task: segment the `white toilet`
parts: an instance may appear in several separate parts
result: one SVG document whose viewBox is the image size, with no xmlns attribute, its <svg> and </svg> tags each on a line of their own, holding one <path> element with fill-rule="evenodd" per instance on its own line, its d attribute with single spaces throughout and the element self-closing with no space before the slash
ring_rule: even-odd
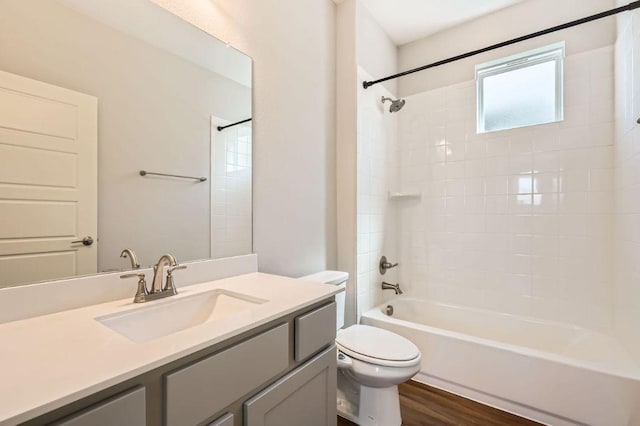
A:
<svg viewBox="0 0 640 426">
<path fill-rule="evenodd" d="M 359 425 L 366 426 L 401 426 L 401 417 L 397 385 L 411 378 L 420 370 L 421 356 L 419 349 L 412 342 L 401 336 L 383 329 L 364 325 L 355 325 L 342 329 L 344 322 L 345 291 L 336 295 L 338 332 L 336 337 L 338 373 L 338 390 L 337 407 L 339 415 Z M 348 273 L 337 271 L 324 271 L 299 278 L 304 280 L 336 285 L 346 288 Z"/>
</svg>

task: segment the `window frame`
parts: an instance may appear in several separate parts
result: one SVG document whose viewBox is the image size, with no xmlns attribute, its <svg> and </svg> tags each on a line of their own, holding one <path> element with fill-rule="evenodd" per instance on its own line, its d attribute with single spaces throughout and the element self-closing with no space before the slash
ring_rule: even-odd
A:
<svg viewBox="0 0 640 426">
<path fill-rule="evenodd" d="M 476 113 L 476 130 L 478 134 L 515 129 L 525 127 L 563 121 L 564 117 L 564 71 L 565 43 L 564 41 L 536 49 L 476 65 L 475 69 L 477 98 Z M 490 130 L 485 130 L 484 101 L 484 87 L 483 82 L 485 78 L 545 63 L 555 61 L 555 119 L 547 122 L 526 124 L 521 126 Z"/>
</svg>

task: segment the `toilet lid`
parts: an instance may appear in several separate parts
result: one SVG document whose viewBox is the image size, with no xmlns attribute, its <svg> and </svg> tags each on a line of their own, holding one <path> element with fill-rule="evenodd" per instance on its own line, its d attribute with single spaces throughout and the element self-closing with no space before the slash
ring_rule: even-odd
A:
<svg viewBox="0 0 640 426">
<path fill-rule="evenodd" d="M 336 343 L 343 348 L 353 353 L 360 354 L 366 357 L 371 358 L 388 361 L 408 361 L 416 359 L 421 355 L 416 345 L 404 337 L 383 329 L 365 325 L 353 325 L 338 332 L 336 338 Z"/>
</svg>

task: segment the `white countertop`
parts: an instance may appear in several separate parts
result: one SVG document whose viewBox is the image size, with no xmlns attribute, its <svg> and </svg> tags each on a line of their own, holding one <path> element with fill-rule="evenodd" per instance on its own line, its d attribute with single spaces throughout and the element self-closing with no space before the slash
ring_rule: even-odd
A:
<svg viewBox="0 0 640 426">
<path fill-rule="evenodd" d="M 327 298 L 339 292 L 338 287 L 261 273 L 253 273 L 181 288 L 178 280 L 178 295 L 144 304 L 133 304 L 133 292 L 129 299 L 104 303 L 32 318 L 0 324 L 0 425 L 13 425 L 31 419 L 163 365 Z M 99 316 L 162 303 L 215 289 L 224 289 L 268 300 L 264 303 L 225 319 L 200 325 L 146 342 L 135 343 L 95 320 Z"/>
</svg>

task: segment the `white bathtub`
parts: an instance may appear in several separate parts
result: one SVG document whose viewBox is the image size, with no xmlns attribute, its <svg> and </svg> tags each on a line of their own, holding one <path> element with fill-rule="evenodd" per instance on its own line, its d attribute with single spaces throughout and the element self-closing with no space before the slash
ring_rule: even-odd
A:
<svg viewBox="0 0 640 426">
<path fill-rule="evenodd" d="M 571 325 L 538 320 L 506 314 L 409 298 L 399 298 L 362 314 L 361 322 L 395 332 L 411 340 L 420 348 L 423 358 L 421 371 L 414 379 L 549 425 L 570 425 L 581 424 L 609 426 L 640 425 L 640 367 L 615 339 L 600 333 Z M 388 317 L 384 312 L 388 304 L 393 306 L 394 314 Z"/>
</svg>

